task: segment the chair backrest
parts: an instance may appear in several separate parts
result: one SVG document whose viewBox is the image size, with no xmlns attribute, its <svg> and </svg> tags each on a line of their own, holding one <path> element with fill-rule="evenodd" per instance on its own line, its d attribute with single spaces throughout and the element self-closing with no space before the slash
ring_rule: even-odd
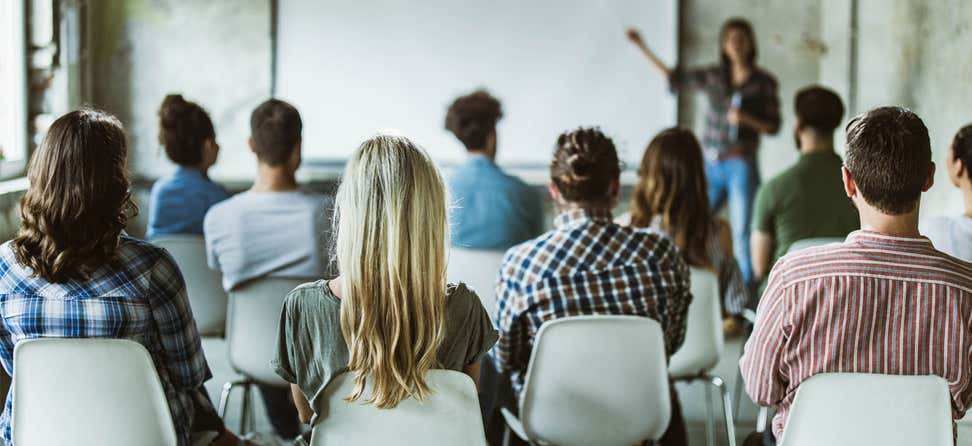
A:
<svg viewBox="0 0 972 446">
<path fill-rule="evenodd" d="M 497 309 L 497 298 L 495 292 L 498 274 L 502 266 L 504 251 L 478 250 L 453 247 L 450 252 L 447 272 L 448 282 L 463 282 L 469 287 L 476 292 L 486 310 L 491 317 L 495 316 Z"/>
<path fill-rule="evenodd" d="M 845 241 L 845 238 L 831 237 L 824 237 L 820 238 L 812 238 L 799 240 L 795 242 L 788 248 L 787 252 L 790 253 L 804 249 L 828 244 L 835 243 L 839 243 Z"/>
<path fill-rule="evenodd" d="M 938 376 L 913 376 L 834 373 L 813 376 L 799 385 L 787 423 L 781 444 L 785 446 L 820 445 L 844 446 L 866 444 L 885 445 L 953 446 L 951 399 L 946 381 Z"/>
<path fill-rule="evenodd" d="M 669 371 L 673 377 L 678 378 L 694 376 L 710 370 L 716 366 L 724 349 L 724 335 L 722 329 L 721 307 L 719 302 L 720 296 L 718 277 L 714 272 L 696 268 L 691 268 L 691 291 L 693 298 L 688 310 L 685 339 L 680 349 L 670 358 Z"/>
<path fill-rule="evenodd" d="M 362 398 L 354 402 L 347 402 L 343 399 L 351 395 L 354 385 L 353 375 L 349 373 L 340 374 L 327 386 L 322 402 L 327 406 L 318 408 L 319 418 L 313 429 L 311 444 L 315 446 L 347 444 L 369 445 L 390 444 L 406 446 L 439 444 L 448 445 L 486 445 L 476 387 L 472 380 L 463 373 L 447 370 L 429 370 L 424 378 L 433 392 L 424 402 L 408 398 L 392 409 L 379 409 L 372 405 L 363 403 L 371 393 L 371 385 L 367 386 Z"/>
<path fill-rule="evenodd" d="M 200 334 L 204 336 L 221 336 L 225 326 L 227 308 L 227 295 L 222 286 L 220 273 L 209 268 L 207 262 L 204 239 L 200 236 L 190 235 L 170 235 L 152 239 L 152 243 L 167 250 L 173 257 L 183 275 L 191 308 Z"/>
<path fill-rule="evenodd" d="M 316 280 L 311 278 L 283 278 L 265 277 L 250 281 L 231 291 L 229 298 L 229 310 L 226 330 L 228 357 L 231 367 L 239 373 L 262 384 L 281 386 L 288 386 L 287 382 L 282 379 L 271 369 L 270 362 L 275 352 L 280 316 L 284 301 L 288 293 L 301 284 Z"/>
<path fill-rule="evenodd" d="M 169 406 L 158 375 L 149 353 L 142 345 L 130 340 L 114 339 L 90 339 L 47 338 L 22 341 L 16 344 L 14 351 L 13 410 L 13 440 L 18 446 L 51 445 L 59 444 L 111 446 L 118 445 L 175 446 L 177 441 Z"/>
<path fill-rule="evenodd" d="M 536 442 L 565 446 L 580 445 L 629 445 L 660 438 L 668 426 L 671 412 L 669 386 L 662 330 L 658 322 L 649 318 L 633 316 L 577 316 L 546 322 L 541 326 L 534 344 L 521 397 L 519 417 L 528 436 Z"/>
</svg>

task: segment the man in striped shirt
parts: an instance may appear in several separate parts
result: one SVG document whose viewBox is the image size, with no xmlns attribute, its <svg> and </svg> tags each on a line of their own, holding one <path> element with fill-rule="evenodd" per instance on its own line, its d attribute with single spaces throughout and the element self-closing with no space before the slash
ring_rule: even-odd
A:
<svg viewBox="0 0 972 446">
<path fill-rule="evenodd" d="M 852 119 L 847 128 L 846 160 L 842 170 L 845 191 L 859 211 L 862 229 L 849 235 L 845 242 L 800 251 L 781 258 L 771 272 L 767 288 L 759 305 L 754 332 L 746 345 L 740 364 L 748 393 L 757 404 L 777 407 L 772 432 L 781 439 L 797 386 L 814 374 L 836 372 L 942 376 L 949 384 L 954 418 L 961 418 L 972 401 L 972 371 L 968 349 L 972 342 L 972 265 L 937 251 L 928 239 L 919 235 L 918 226 L 920 194 L 931 187 L 934 171 L 927 129 L 919 117 L 910 111 L 895 107 L 882 107 Z"/>
</svg>

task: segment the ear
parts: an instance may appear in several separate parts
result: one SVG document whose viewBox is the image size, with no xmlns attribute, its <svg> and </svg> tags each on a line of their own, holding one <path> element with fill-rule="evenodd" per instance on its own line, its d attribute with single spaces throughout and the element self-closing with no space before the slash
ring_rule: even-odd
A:
<svg viewBox="0 0 972 446">
<path fill-rule="evenodd" d="M 609 193 L 612 201 L 618 198 L 620 193 L 620 177 L 613 179 L 610 185 L 609 189 Z"/>
<path fill-rule="evenodd" d="M 255 149 L 253 139 L 252 137 L 249 137 L 247 141 L 248 143 L 249 148 L 252 153 L 255 153 Z"/>
<path fill-rule="evenodd" d="M 548 191 L 552 199 L 555 203 L 559 203 L 561 200 L 561 196 L 559 190 L 554 182 L 552 181 L 548 183 Z"/>
<path fill-rule="evenodd" d="M 929 174 L 923 187 L 922 192 L 926 192 L 933 186 L 934 182 L 934 178 L 936 170 L 936 166 L 934 162 L 932 162 L 929 170 Z"/>
<path fill-rule="evenodd" d="M 857 187 L 851 174 L 847 169 L 847 168 L 842 166 L 841 170 L 842 172 L 842 180 L 844 185 L 844 189 L 847 197 L 852 198 L 857 194 Z"/>
</svg>

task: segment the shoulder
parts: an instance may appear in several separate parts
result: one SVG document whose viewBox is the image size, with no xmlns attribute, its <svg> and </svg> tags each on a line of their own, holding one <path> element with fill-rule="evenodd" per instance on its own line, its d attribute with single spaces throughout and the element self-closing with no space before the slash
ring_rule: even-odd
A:
<svg viewBox="0 0 972 446">
<path fill-rule="evenodd" d="M 759 82 L 770 86 L 774 89 L 778 87 L 778 82 L 774 75 L 762 67 L 756 67 L 756 68 L 753 74 Z"/>
<path fill-rule="evenodd" d="M 289 314 L 300 314 L 313 308 L 319 308 L 321 304 L 333 303 L 336 307 L 340 307 L 340 301 L 330 293 L 326 291 L 327 281 L 322 279 L 316 281 L 305 283 L 298 286 L 288 293 L 284 303 L 285 311 Z"/>
<path fill-rule="evenodd" d="M 124 256 L 135 256 L 149 258 L 158 260 L 161 259 L 167 259 L 171 260 L 171 258 L 166 250 L 147 241 L 139 239 L 123 234 L 119 236 L 119 241 L 117 249 L 118 253 Z"/>
<path fill-rule="evenodd" d="M 163 248 L 154 245 L 146 241 L 138 239 L 122 234 L 119 238 L 119 242 L 115 252 L 114 258 L 119 262 L 122 268 L 134 273 L 146 272 L 150 270 L 163 276 L 174 274 L 180 271 L 178 266 L 172 256 Z"/>
<path fill-rule="evenodd" d="M 235 195 L 230 196 L 226 199 L 212 205 L 208 210 L 204 218 L 204 228 L 214 224 L 219 224 L 224 220 L 232 215 L 236 215 L 243 211 L 247 206 L 247 193 L 243 192 Z"/>
<path fill-rule="evenodd" d="M 478 295 L 463 282 L 447 283 L 446 292 L 446 304 L 447 312 L 451 315 L 461 315 L 469 313 L 477 305 L 481 305 Z"/>
</svg>

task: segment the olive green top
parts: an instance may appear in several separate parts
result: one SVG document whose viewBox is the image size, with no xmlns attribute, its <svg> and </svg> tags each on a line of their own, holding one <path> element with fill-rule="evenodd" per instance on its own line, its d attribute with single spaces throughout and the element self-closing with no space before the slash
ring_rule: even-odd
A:
<svg viewBox="0 0 972 446">
<path fill-rule="evenodd" d="M 321 407 L 325 387 L 339 374 L 346 371 L 349 360 L 349 352 L 340 327 L 340 301 L 324 280 L 298 286 L 286 297 L 280 320 L 276 354 L 271 364 L 278 375 L 286 381 L 298 385 L 315 412 L 310 424 L 316 422 L 317 408 Z M 497 333 L 476 294 L 461 283 L 447 286 L 445 317 L 446 333 L 438 352 L 438 368 L 461 371 L 468 365 L 476 363 L 497 341 Z"/>
</svg>

